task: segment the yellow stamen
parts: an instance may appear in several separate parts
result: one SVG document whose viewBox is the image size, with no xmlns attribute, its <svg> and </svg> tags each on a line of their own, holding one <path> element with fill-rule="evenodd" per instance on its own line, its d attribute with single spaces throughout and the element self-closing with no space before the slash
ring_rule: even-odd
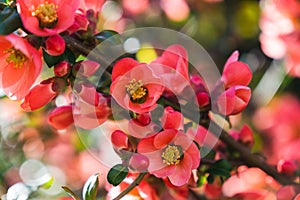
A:
<svg viewBox="0 0 300 200">
<path fill-rule="evenodd" d="M 131 99 L 132 102 L 139 103 L 143 103 L 145 101 L 144 97 L 146 96 L 148 92 L 147 88 L 144 87 L 142 83 L 142 80 L 136 81 L 136 79 L 132 79 L 126 86 L 126 90 L 129 95 L 130 95 Z"/>
<path fill-rule="evenodd" d="M 57 7 L 58 6 L 53 3 L 51 3 L 45 2 L 44 4 L 40 4 L 34 12 L 32 12 L 32 16 L 38 17 L 40 29 L 41 28 L 52 28 L 57 24 L 58 20 L 57 11 L 56 13 Z"/>
<path fill-rule="evenodd" d="M 4 53 L 9 53 L 9 55 L 6 59 L 6 61 L 9 65 L 10 62 L 12 62 L 14 63 L 14 67 L 17 68 L 22 68 L 23 65 L 28 59 L 21 51 L 16 49 L 13 47 L 11 48 L 10 48 L 6 50 L 4 50 Z"/>
<path fill-rule="evenodd" d="M 161 156 L 163 160 L 163 164 L 164 163 L 168 165 L 179 164 L 179 163 L 181 159 L 183 154 L 181 148 L 179 146 L 173 145 L 168 145 L 166 149 L 164 151 Z"/>
</svg>

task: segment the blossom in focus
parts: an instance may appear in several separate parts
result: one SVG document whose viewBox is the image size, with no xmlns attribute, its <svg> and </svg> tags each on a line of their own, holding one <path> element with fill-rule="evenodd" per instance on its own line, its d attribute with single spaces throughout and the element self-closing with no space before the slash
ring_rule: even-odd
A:
<svg viewBox="0 0 300 200">
<path fill-rule="evenodd" d="M 74 22 L 75 17 L 75 13 L 78 8 L 79 4 L 79 0 L 59 0 L 61 1 L 50 0 L 46 1 L 42 0 L 17 0 L 18 11 L 20 15 L 22 21 L 25 28 L 32 33 L 38 36 L 47 36 L 56 35 L 64 31 L 71 26 Z"/>
<path fill-rule="evenodd" d="M 57 56 L 62 54 L 65 50 L 66 45 L 64 39 L 59 35 L 55 35 L 48 37 L 45 42 L 45 49 L 48 54 L 53 56 Z"/>
<path fill-rule="evenodd" d="M 248 65 L 242 62 L 238 61 L 239 52 L 235 51 L 228 59 L 224 66 L 223 72 L 221 78 L 219 85 L 216 86 L 216 91 L 221 88 L 222 89 L 226 89 L 216 98 L 215 102 L 220 113 L 224 115 L 232 115 L 240 113 L 241 111 L 245 109 L 249 102 L 251 97 L 251 89 L 247 86 L 250 82 L 252 78 L 252 73 Z"/>
<path fill-rule="evenodd" d="M 190 179 L 192 170 L 198 168 L 200 161 L 200 153 L 198 148 L 188 136 L 182 132 L 174 129 L 168 129 L 143 139 L 139 142 L 138 147 L 138 153 L 139 153 L 149 158 L 149 165 L 148 169 L 149 173 L 154 175 L 159 178 L 163 178 L 167 177 L 173 185 L 177 186 L 181 186 L 188 183 L 189 179 Z"/>
<path fill-rule="evenodd" d="M 21 107 L 26 111 L 32 111 L 37 109 L 40 108 L 48 103 L 52 100 L 58 95 L 58 91 L 56 91 L 54 79 L 50 78 L 33 87 L 28 94 L 27 94 L 22 102 Z"/>
<path fill-rule="evenodd" d="M 23 38 L 17 36 L 13 34 L 6 36 L 0 36 L 0 87 L 4 89 L 5 94 L 11 99 L 15 100 L 19 100 L 25 97 L 41 72 L 42 66 L 41 52 L 37 50 L 33 47 Z"/>
<path fill-rule="evenodd" d="M 237 174 L 233 175 L 228 179 L 224 183 L 222 187 L 222 192 L 225 197 L 233 197 L 243 199 L 253 199 L 272 200 L 276 200 L 276 191 L 280 188 L 280 184 L 275 181 L 274 179 L 258 168 L 249 168 L 245 166 L 240 166 L 237 170 Z"/>
<path fill-rule="evenodd" d="M 137 185 L 137 186 L 122 198 L 122 200 L 130 200 L 134 199 L 147 200 L 159 200 L 159 198 L 156 191 L 154 189 L 150 184 L 143 180 Z M 107 184 L 106 187 L 106 188 L 108 191 L 108 193 L 106 197 L 106 200 L 112 200 L 133 182 L 136 178 L 135 176 L 130 174 L 130 175 L 125 178 L 118 186 L 114 187 L 111 187 L 113 186 Z"/>
<path fill-rule="evenodd" d="M 163 115 L 161 119 L 161 122 L 164 129 L 172 129 L 183 130 L 184 128 L 184 119 L 183 115 L 179 112 L 174 110 L 172 107 L 169 106 L 165 108 L 164 111 Z"/>
<path fill-rule="evenodd" d="M 125 58 L 118 61 L 115 65 L 112 72 L 112 83 L 110 89 L 112 96 L 116 101 L 120 105 L 124 108 L 133 111 L 137 113 L 143 113 L 148 112 L 152 110 L 156 107 L 156 102 L 160 97 L 164 90 L 163 81 L 155 74 L 151 65 L 156 65 L 154 64 L 141 64 L 134 60 L 130 58 Z"/>
</svg>

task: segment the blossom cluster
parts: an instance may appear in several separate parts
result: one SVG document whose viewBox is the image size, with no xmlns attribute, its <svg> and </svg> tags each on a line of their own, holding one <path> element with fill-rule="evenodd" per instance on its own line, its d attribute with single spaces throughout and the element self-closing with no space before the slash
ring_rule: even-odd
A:
<svg viewBox="0 0 300 200">
<path fill-rule="evenodd" d="M 17 0 L 3 5 L 15 12 L 22 25 L 6 34 L 0 35 L 0 86 L 8 98 L 20 101 L 20 107 L 27 112 L 48 109 L 47 120 L 53 131 L 59 133 L 76 128 L 80 130 L 96 130 L 101 125 L 113 122 L 125 121 L 125 128 L 115 125 L 111 128 L 108 139 L 114 152 L 121 162 L 107 170 L 106 199 L 113 199 L 125 190 L 125 199 L 187 199 L 190 192 L 200 195 L 204 195 L 209 199 L 272 199 L 299 198 L 296 187 L 290 186 L 282 187 L 281 183 L 269 174 L 243 159 L 243 155 L 227 143 L 228 137 L 237 148 L 250 149 L 254 146 L 254 134 L 249 125 L 235 126 L 231 119 L 245 110 L 251 100 L 251 89 L 249 85 L 252 79 L 252 72 L 248 64 L 239 60 L 239 50 L 235 51 L 230 55 L 222 68 L 222 72 L 211 88 L 206 82 L 208 78 L 195 69 L 189 59 L 191 53 L 187 47 L 174 43 L 162 49 L 148 47 L 156 55 L 148 62 L 140 60 L 136 53 L 122 55 L 107 66 L 102 66 L 106 58 L 91 58 L 87 55 L 106 39 L 119 33 L 99 28 L 102 18 L 100 11 L 105 1 L 81 0 Z M 262 33 L 261 37 L 262 47 L 266 54 L 275 58 L 287 57 L 287 65 L 291 74 L 299 76 L 297 64 L 297 24 L 298 10 L 290 7 L 300 7 L 298 2 L 290 0 L 288 4 L 274 0 L 267 3 L 261 21 Z M 272 114 L 264 110 L 257 112 L 254 123 L 261 131 L 274 132 L 270 150 L 289 144 L 293 147 L 285 147 L 278 154 L 270 155 L 268 161 L 277 166 L 276 174 L 281 173 L 294 180 L 299 170 L 299 156 L 291 153 L 300 141 L 291 142 L 298 135 L 290 130 L 287 141 L 280 140 L 281 134 L 275 121 L 281 120 L 289 126 L 285 119 L 273 117 L 279 112 L 291 113 L 289 106 Z M 181 0 L 175 1 L 161 0 L 161 7 L 168 18 L 174 21 L 182 21 L 188 17 L 189 9 L 187 1 Z M 132 15 L 141 13 L 150 2 L 146 0 L 137 1 L 123 0 L 124 8 Z M 211 122 L 218 124 L 218 120 L 225 120 L 228 124 L 220 131 L 224 139 L 219 140 L 216 131 L 210 128 Z M 91 189 L 87 193 L 95 198 L 98 182 L 98 175 L 86 182 L 87 185 L 97 177 L 92 186 L 84 186 L 84 190 Z M 48 153 L 51 161 L 63 160 L 75 152 L 66 152 L 56 157 L 56 151 Z M 281 22 L 274 20 L 270 14 L 274 11 L 282 18 Z M 279 45 L 283 49 L 273 48 L 268 44 Z M 298 120 L 298 116 L 291 115 L 293 122 Z M 199 119 L 193 118 L 193 113 L 200 115 Z M 288 24 L 288 30 L 279 27 Z M 270 126 L 266 126 L 266 119 L 270 120 Z M 69 158 L 66 165 L 70 164 L 73 160 Z M 202 66 L 199 68 L 208 68 L 214 66 Z M 42 71 L 48 71 L 46 78 Z M 275 28 L 275 32 L 270 31 L 270 27 Z M 297 103 L 291 107 L 300 107 Z M 73 196 L 71 189 L 66 189 Z M 292 127 L 298 128 L 295 122 Z M 250 161 L 257 159 L 251 156 Z"/>
</svg>

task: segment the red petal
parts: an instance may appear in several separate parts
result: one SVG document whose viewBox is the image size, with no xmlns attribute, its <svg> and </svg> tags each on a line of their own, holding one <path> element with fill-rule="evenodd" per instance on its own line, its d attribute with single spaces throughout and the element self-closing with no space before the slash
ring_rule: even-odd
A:
<svg viewBox="0 0 300 200">
<path fill-rule="evenodd" d="M 224 66 L 224 68 L 227 68 L 228 65 L 234 62 L 238 61 L 239 54 L 238 50 L 237 50 L 233 52 L 227 60 Z"/>
<path fill-rule="evenodd" d="M 239 85 L 247 86 L 250 82 L 252 78 L 252 73 L 248 65 L 242 62 L 240 62 L 236 61 L 238 62 L 233 62 L 226 66 L 223 71 L 222 76 L 222 78 L 221 78 L 224 83 L 226 88 L 228 88 L 232 86 Z"/>
<path fill-rule="evenodd" d="M 139 65 L 138 61 L 135 60 L 131 58 L 123 58 L 116 62 L 116 64 L 114 65 L 112 73 L 112 77 L 111 77 L 113 82 L 118 77 L 123 75 L 136 66 Z"/>
<path fill-rule="evenodd" d="M 233 112 L 234 108 L 235 98 L 235 92 L 234 88 L 229 88 L 229 89 L 222 93 L 218 98 L 218 108 L 220 113 L 224 115 L 228 115 Z"/>
<path fill-rule="evenodd" d="M 174 141 L 175 137 L 176 136 L 178 131 L 173 129 L 168 129 L 170 130 L 165 130 L 157 134 L 154 139 L 153 143 L 156 148 L 159 149 L 166 147 L 167 145 L 173 142 L 176 142 Z"/>
</svg>

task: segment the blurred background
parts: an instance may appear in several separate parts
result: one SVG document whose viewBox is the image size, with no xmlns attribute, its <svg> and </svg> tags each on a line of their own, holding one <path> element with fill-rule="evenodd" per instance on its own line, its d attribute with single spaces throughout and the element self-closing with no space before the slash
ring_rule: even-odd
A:
<svg viewBox="0 0 300 200">
<path fill-rule="evenodd" d="M 299 99 L 300 91 L 300 82 L 298 78 L 286 74 L 286 55 L 271 58 L 269 52 L 262 50 L 261 44 L 264 27 L 265 13 L 269 1 L 243 0 L 232 0 L 228 1 L 216 0 L 122 0 L 118 1 L 105 1 L 101 7 L 97 27 L 99 31 L 108 29 L 120 32 L 138 27 L 164 27 L 184 33 L 194 39 L 205 48 L 221 71 L 228 56 L 235 50 L 240 50 L 240 60 L 247 63 L 253 72 L 253 79 L 250 86 L 253 92 L 251 103 L 243 113 L 232 118 L 234 127 L 239 128 L 246 123 L 255 131 L 255 141 L 254 152 L 264 152 L 269 163 L 276 164 L 282 159 L 300 159 L 291 154 L 300 143 L 300 103 Z M 61 105 L 65 97 L 60 97 L 53 103 L 33 113 L 25 113 L 19 106 L 20 102 L 14 102 L 5 97 L 4 93 L 0 93 L 0 180 L 0 195 L 5 194 L 9 187 L 19 182 L 24 182 L 39 185 L 40 177 L 48 177 L 50 173 L 54 178 L 53 184 L 49 190 L 39 190 L 33 198 L 40 199 L 56 199 L 67 195 L 61 189 L 61 185 L 67 185 L 75 191 L 79 191 L 90 175 L 99 172 L 103 174 L 99 179 L 104 188 L 107 169 L 93 157 L 90 152 L 102 153 L 97 147 L 102 145 L 99 138 L 92 134 L 82 133 L 71 127 L 63 131 L 56 131 L 47 124 L 47 113 L 56 105 Z M 45 70 L 42 76 L 48 77 L 50 72 Z M 18 191 L 23 189 L 19 186 L 11 189 Z M 103 125 L 109 129 L 112 124 Z M 105 194 L 105 189 L 103 189 L 103 197 Z M 283 149 L 279 147 L 289 146 Z"/>
</svg>

